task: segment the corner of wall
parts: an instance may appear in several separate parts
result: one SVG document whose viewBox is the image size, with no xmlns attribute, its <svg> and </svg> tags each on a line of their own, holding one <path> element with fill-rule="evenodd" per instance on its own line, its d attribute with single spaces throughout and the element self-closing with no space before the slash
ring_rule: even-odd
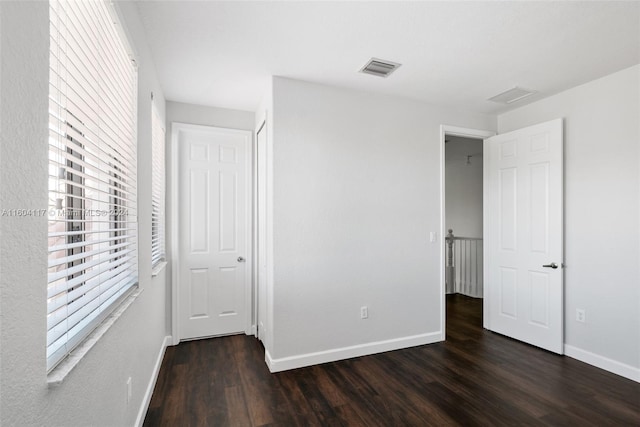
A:
<svg viewBox="0 0 640 427">
<path fill-rule="evenodd" d="M 637 381 L 640 361 L 640 291 L 637 284 L 640 279 L 640 205 L 640 150 L 638 144 L 640 137 L 640 64 L 638 64 L 499 115 L 498 131 L 506 132 L 557 118 L 564 118 L 565 140 L 565 210 L 565 349 L 568 356 Z M 577 309 L 586 310 L 587 322 L 577 323 L 575 315 Z M 611 238 L 612 224 L 624 231 L 615 239 Z"/>
</svg>

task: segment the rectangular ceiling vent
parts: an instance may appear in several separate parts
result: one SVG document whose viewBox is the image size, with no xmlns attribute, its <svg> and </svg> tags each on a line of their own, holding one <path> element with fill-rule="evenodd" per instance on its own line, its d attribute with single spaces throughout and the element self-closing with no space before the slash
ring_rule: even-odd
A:
<svg viewBox="0 0 640 427">
<path fill-rule="evenodd" d="M 386 78 L 394 71 L 401 66 L 401 64 L 375 58 L 372 58 L 359 72 Z"/>
<path fill-rule="evenodd" d="M 505 104 L 510 104 L 517 101 L 525 98 L 537 92 L 518 87 L 513 88 L 508 90 L 493 97 L 489 98 L 489 101 Z"/>
</svg>

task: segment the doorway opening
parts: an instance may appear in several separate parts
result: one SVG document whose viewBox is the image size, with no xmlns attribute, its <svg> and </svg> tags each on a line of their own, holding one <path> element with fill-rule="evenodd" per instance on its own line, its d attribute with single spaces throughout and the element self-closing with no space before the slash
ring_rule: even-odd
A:
<svg viewBox="0 0 640 427">
<path fill-rule="evenodd" d="M 442 125 L 440 129 L 441 167 L 441 249 L 442 340 L 446 339 L 447 322 L 461 322 L 477 327 L 485 326 L 483 305 L 484 289 L 483 231 L 486 227 L 483 212 L 485 170 L 484 163 L 484 139 L 494 136 L 496 132 Z"/>
<path fill-rule="evenodd" d="M 446 255 L 445 260 L 445 285 L 447 312 L 447 322 L 465 322 L 477 327 L 482 326 L 483 270 L 483 143 L 482 139 L 445 134 L 445 225 L 447 233 L 445 240 Z"/>
<path fill-rule="evenodd" d="M 483 203 L 482 322 L 484 328 L 559 354 L 563 353 L 563 329 L 564 325 L 562 260 L 563 254 L 563 119 L 557 119 L 499 134 L 441 125 L 441 234 L 445 235 L 447 202 L 445 155 L 446 139 L 451 136 L 483 139 Z M 447 306 L 446 302 L 446 239 L 441 239 L 442 340 L 446 339 Z"/>
</svg>

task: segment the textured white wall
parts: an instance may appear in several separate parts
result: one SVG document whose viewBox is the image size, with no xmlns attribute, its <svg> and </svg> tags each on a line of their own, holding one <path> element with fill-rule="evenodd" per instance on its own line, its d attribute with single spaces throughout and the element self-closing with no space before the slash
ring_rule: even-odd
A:
<svg viewBox="0 0 640 427">
<path fill-rule="evenodd" d="M 454 235 L 468 237 L 483 237 L 483 210 L 483 144 L 482 140 L 478 140 L 456 137 L 446 137 L 450 142 L 446 143 L 445 170 L 446 196 L 446 229 L 453 229 Z M 467 155 L 474 155 L 467 164 Z"/>
<path fill-rule="evenodd" d="M 47 178 L 48 38 L 48 4 L 44 2 L 23 4 L 2 2 L 0 6 L 0 41 L 2 54 L 0 78 L 1 117 L 0 172 L 1 179 L 0 202 L 2 209 L 45 208 L 47 197 Z M 20 425 L 22 414 L 14 410 L 30 411 L 30 401 L 40 401 L 39 396 L 46 390 L 45 381 L 47 234 L 46 218 L 29 217 L 23 218 L 2 216 L 0 220 L 0 301 L 2 320 L 0 332 L 0 424 Z"/>
<path fill-rule="evenodd" d="M 46 218 L 0 218 L 0 303 L 2 318 L 0 333 L 0 425 L 34 426 L 133 425 L 139 410 L 167 329 L 165 321 L 166 272 L 151 280 L 150 274 L 150 201 L 151 186 L 150 91 L 153 90 L 163 112 L 162 93 L 155 79 L 155 71 L 136 17 L 135 5 L 122 4 L 138 55 L 139 71 L 139 133 L 140 286 L 145 290 L 58 387 L 47 388 L 45 355 L 46 329 L 47 226 Z M 2 54 L 0 78 L 1 103 L 0 188 L 0 208 L 45 208 L 47 204 L 48 66 L 49 24 L 48 2 L 0 2 L 0 43 Z M 132 401 L 126 404 L 126 379 L 132 377 Z"/>
<path fill-rule="evenodd" d="M 640 248 L 639 206 L 640 168 L 639 156 L 640 144 L 640 65 L 638 65 L 498 116 L 498 129 L 501 133 L 560 117 L 565 117 L 565 342 L 569 345 L 636 368 L 640 367 Z M 576 308 L 586 309 L 586 323 L 577 323 Z"/>
<path fill-rule="evenodd" d="M 274 281 L 273 286 L 273 358 L 277 359 L 441 331 L 440 242 L 429 244 L 429 231 L 440 231 L 440 152 L 439 129 L 441 124 L 490 130 L 495 128 L 495 117 L 437 108 L 416 101 L 375 95 L 275 77 L 273 84 Z M 360 306 L 369 306 L 369 320 L 360 320 Z"/>
</svg>

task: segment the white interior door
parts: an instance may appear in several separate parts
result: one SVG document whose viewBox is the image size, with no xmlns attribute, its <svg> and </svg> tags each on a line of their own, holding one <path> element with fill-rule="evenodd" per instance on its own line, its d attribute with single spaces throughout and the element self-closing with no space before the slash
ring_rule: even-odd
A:
<svg viewBox="0 0 640 427">
<path fill-rule="evenodd" d="M 247 157 L 250 141 L 250 133 L 246 132 L 191 125 L 180 125 L 178 136 L 178 242 L 179 246 L 178 301 L 179 336 L 181 340 L 243 332 L 247 330 L 248 324 L 249 271 L 247 259 L 249 255 L 248 232 L 249 228 L 248 205 L 249 186 Z"/>
<path fill-rule="evenodd" d="M 563 119 L 551 121 L 485 139 L 485 215 L 487 229 L 485 233 L 485 288 L 486 328 L 557 353 L 563 354 Z"/>
<path fill-rule="evenodd" d="M 267 184 L 267 176 L 266 169 L 267 165 L 266 122 L 260 129 L 257 134 L 256 140 L 257 162 L 257 266 L 257 290 L 258 320 L 257 324 L 258 330 L 258 338 L 264 342 L 267 325 L 267 317 L 266 313 L 267 307 L 267 294 L 266 290 L 267 280 L 267 220 L 266 216 L 267 212 L 266 196 Z"/>
</svg>

